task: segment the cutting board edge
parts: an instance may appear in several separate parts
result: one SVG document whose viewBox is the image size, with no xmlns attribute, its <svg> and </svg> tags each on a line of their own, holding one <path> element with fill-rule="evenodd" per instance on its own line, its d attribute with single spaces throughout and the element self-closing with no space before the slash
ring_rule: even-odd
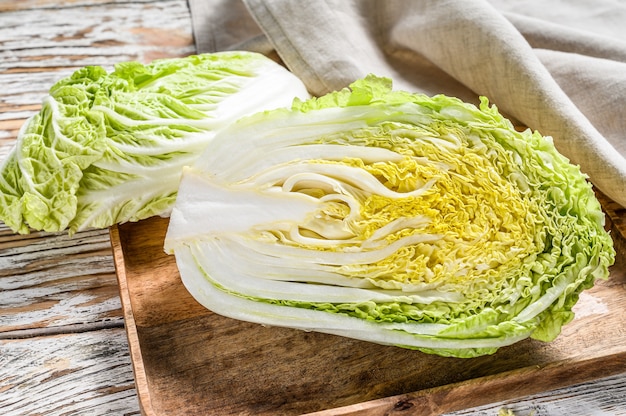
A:
<svg viewBox="0 0 626 416">
<path fill-rule="evenodd" d="M 158 416 L 153 408 L 147 373 L 143 363 L 142 351 L 139 342 L 139 337 L 132 306 L 130 292 L 128 288 L 123 246 L 118 226 L 114 225 L 109 230 L 117 279 L 119 287 L 120 298 L 125 325 L 125 329 L 129 344 L 129 352 L 135 378 L 135 388 L 137 392 L 141 414 L 144 416 Z"/>
</svg>

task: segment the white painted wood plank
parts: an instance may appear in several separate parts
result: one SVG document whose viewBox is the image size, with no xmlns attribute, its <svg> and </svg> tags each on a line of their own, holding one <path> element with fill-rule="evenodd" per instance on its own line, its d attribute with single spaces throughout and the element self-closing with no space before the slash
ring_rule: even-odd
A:
<svg viewBox="0 0 626 416">
<path fill-rule="evenodd" d="M 110 6 L 117 7 L 115 4 L 128 2 L 128 0 L 0 0 L 0 12 L 34 9 L 53 8 L 57 8 L 61 5 L 65 7 L 86 5 L 105 4 L 109 4 Z M 133 0 L 134 3 L 144 3 L 153 2 L 156 0 Z"/>
<path fill-rule="evenodd" d="M 509 410 L 516 416 L 621 416 L 626 415 L 626 373 L 561 389 L 546 392 L 506 402 L 501 402 L 462 411 L 448 413 L 441 416 L 497 416 L 500 411 Z"/>
<path fill-rule="evenodd" d="M 118 321 L 122 326 L 122 313 L 109 238 L 107 230 L 90 231 L 76 234 L 72 238 L 65 233 L 35 232 L 27 236 L 16 236 L 2 224 L 0 228 L 0 334 L 16 330 L 89 323 L 102 323 L 106 321 L 106 326 L 110 326 L 112 321 Z"/>
<path fill-rule="evenodd" d="M 125 333 L 124 329 L 118 328 L 74 334 L 6 341 L 0 341 L 0 413 L 6 416 L 40 415 L 139 415 L 139 404 L 137 400 Z"/>
<path fill-rule="evenodd" d="M 111 4 L 90 4 L 73 6 L 61 3 L 56 7 L 9 11 L 0 14 L 0 39 L 5 39 L 0 45 L 0 70 L 15 69 L 38 71 L 42 68 L 74 68 L 87 65 L 110 65 L 116 62 L 135 59 L 144 62 L 160 57 L 194 53 L 190 23 L 190 16 L 186 1 L 170 0 L 164 1 L 118 3 L 113 8 Z"/>
</svg>

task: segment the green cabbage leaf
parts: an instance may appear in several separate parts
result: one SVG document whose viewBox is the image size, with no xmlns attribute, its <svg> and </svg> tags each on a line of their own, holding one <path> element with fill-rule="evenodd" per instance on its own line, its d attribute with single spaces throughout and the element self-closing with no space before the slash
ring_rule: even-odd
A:
<svg viewBox="0 0 626 416">
<path fill-rule="evenodd" d="M 328 333 L 447 356 L 472 357 L 487 354 L 524 339 L 553 340 L 574 316 L 572 309 L 582 291 L 593 286 L 596 279 L 606 279 L 615 254 L 609 234 L 604 229 L 604 214 L 584 174 L 556 151 L 551 139 L 529 130 L 518 131 L 484 97 L 478 107 L 443 95 L 431 97 L 393 90 L 388 79 L 369 76 L 342 90 L 322 97 L 295 101 L 291 109 L 282 109 L 246 116 L 219 133 L 193 165 L 185 168 L 165 240 L 165 251 L 174 254 L 184 284 L 199 302 L 220 315 L 256 323 Z"/>
<path fill-rule="evenodd" d="M 303 83 L 283 67 L 263 55 L 246 52 L 221 52 L 186 57 L 156 60 L 146 65 L 136 62 L 119 63 L 111 73 L 98 66 L 81 68 L 55 84 L 43 102 L 41 110 L 25 122 L 18 134 L 15 146 L 0 167 L 0 219 L 16 232 L 27 233 L 32 229 L 54 231 L 69 229 L 71 233 L 90 228 L 105 228 L 113 224 L 134 221 L 156 215 L 168 216 L 175 198 L 183 166 L 193 163 L 218 131 L 242 116 L 263 110 L 290 106 L 294 97 L 309 98 Z"/>
</svg>

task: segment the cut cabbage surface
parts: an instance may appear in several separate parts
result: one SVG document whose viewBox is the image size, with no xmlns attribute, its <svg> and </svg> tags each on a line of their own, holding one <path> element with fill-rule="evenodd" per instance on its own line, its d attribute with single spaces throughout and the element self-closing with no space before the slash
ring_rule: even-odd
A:
<svg viewBox="0 0 626 416">
<path fill-rule="evenodd" d="M 217 132 L 242 116 L 263 110 L 290 106 L 294 97 L 309 98 L 303 83 L 283 67 L 261 54 L 245 52 L 221 52 L 186 57 L 158 60 L 146 65 L 136 62 L 119 63 L 110 74 L 104 68 L 96 66 L 82 68 L 55 84 L 43 102 L 41 110 L 25 122 L 19 132 L 15 146 L 0 166 L 0 219 L 16 232 L 27 233 L 32 229 L 54 231 L 69 229 L 71 233 L 90 228 L 105 228 L 113 224 L 134 221 L 156 215 L 168 216 L 175 198 L 183 166 L 193 163 Z"/>
<path fill-rule="evenodd" d="M 201 304 L 219 314 L 244 321 L 322 332 L 447 356 L 476 357 L 528 338 L 551 341 L 574 316 L 572 309 L 582 291 L 593 286 L 596 279 L 606 279 L 615 255 L 611 238 L 604 228 L 604 214 L 584 174 L 557 151 L 550 138 L 529 130 L 519 131 L 483 98 L 479 107 L 442 95 L 432 97 L 392 90 L 390 80 L 369 76 L 344 90 L 304 101 L 296 100 L 291 108 L 264 112 L 244 118 L 217 134 L 200 158 L 184 171 L 165 240 L 165 252 L 174 253 L 184 285 Z"/>
</svg>

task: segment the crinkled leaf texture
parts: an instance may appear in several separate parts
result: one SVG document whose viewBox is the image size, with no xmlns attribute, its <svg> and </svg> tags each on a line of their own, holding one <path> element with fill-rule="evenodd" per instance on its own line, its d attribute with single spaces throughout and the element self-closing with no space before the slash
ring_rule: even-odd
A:
<svg viewBox="0 0 626 416">
<path fill-rule="evenodd" d="M 581 291 L 592 286 L 597 278 L 606 279 L 615 255 L 611 238 L 603 228 L 604 214 L 584 174 L 556 151 L 551 139 L 529 130 L 520 132 L 483 98 L 479 107 L 443 95 L 431 97 L 392 90 L 389 80 L 370 76 L 343 90 L 315 99 L 295 102 L 291 109 L 283 109 L 245 117 L 218 134 L 202 156 L 184 172 L 165 241 L 165 252 L 174 253 L 184 284 L 199 302 L 217 313 L 240 320 L 324 332 L 446 356 L 471 357 L 494 353 L 497 349 L 530 337 L 550 342 L 573 317 L 572 309 Z"/>
<path fill-rule="evenodd" d="M 146 65 L 135 62 L 119 63 L 111 73 L 100 67 L 85 67 L 56 83 L 42 105 L 42 109 L 23 125 L 13 150 L 0 167 L 0 218 L 16 232 L 28 233 L 30 229 L 59 231 L 69 228 L 71 233 L 88 228 L 104 228 L 114 224 L 138 220 L 156 215 L 168 216 L 175 198 L 183 166 L 193 163 L 217 132 L 242 116 L 265 110 L 290 106 L 295 98 L 309 98 L 303 83 L 283 67 L 263 55 L 246 52 L 221 52 L 179 58 L 158 60 Z"/>
</svg>

